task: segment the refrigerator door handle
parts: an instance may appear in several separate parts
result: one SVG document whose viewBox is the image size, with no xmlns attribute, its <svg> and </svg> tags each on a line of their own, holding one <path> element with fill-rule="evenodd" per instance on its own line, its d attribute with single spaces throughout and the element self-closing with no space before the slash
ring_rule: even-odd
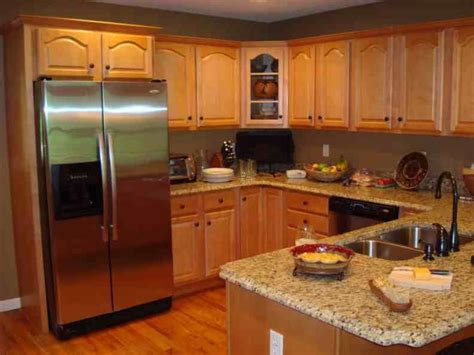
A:
<svg viewBox="0 0 474 355">
<path fill-rule="evenodd" d="M 116 171 L 114 149 L 113 142 L 113 138 L 111 133 L 107 133 L 108 151 L 109 155 L 110 173 L 111 184 L 112 204 L 112 222 L 110 226 L 112 233 L 112 240 L 117 241 L 119 237 L 118 231 L 117 218 L 117 200 Z"/>
<path fill-rule="evenodd" d="M 108 222 L 109 218 L 109 198 L 108 194 L 107 171 L 107 167 L 105 153 L 105 148 L 104 139 L 102 131 L 98 133 L 99 160 L 100 161 L 101 177 L 102 182 L 103 218 L 101 227 L 102 240 L 107 243 L 109 240 Z"/>
</svg>

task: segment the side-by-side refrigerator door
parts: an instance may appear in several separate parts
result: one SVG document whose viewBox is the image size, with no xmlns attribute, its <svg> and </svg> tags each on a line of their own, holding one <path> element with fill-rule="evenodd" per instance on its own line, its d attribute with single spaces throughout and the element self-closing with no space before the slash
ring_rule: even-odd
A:
<svg viewBox="0 0 474 355">
<path fill-rule="evenodd" d="M 166 84 L 154 83 L 114 83 L 105 82 L 103 88 L 104 122 L 109 163 L 110 167 L 111 206 L 110 250 L 114 311 L 162 299 L 171 296 L 173 287 L 172 276 L 170 208 L 170 199 L 168 169 L 168 148 Z"/>
<path fill-rule="evenodd" d="M 106 158 L 103 131 L 101 89 L 100 83 L 87 82 L 43 81 L 36 83 L 36 91 L 40 124 L 48 214 L 50 272 L 48 276 L 54 299 L 54 322 L 61 325 L 107 313 L 112 311 L 109 258 L 109 248 L 106 218 L 106 205 L 102 202 L 107 199 L 106 176 Z"/>
</svg>

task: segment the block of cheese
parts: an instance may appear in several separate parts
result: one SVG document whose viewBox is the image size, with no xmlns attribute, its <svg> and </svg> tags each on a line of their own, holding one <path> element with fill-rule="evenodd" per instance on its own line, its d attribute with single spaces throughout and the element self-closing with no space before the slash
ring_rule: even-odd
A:
<svg viewBox="0 0 474 355">
<path fill-rule="evenodd" d="M 432 274 L 430 280 L 425 280 L 415 279 L 413 270 L 394 270 L 389 274 L 389 279 L 394 285 L 402 287 L 409 287 L 425 289 L 430 290 L 450 290 L 453 278 L 453 274 L 451 273 L 447 275 L 434 275 Z"/>
<path fill-rule="evenodd" d="M 431 277 L 431 273 L 429 269 L 425 267 L 414 267 L 413 270 L 413 274 L 415 279 L 418 280 L 430 280 L 432 276 Z"/>
</svg>

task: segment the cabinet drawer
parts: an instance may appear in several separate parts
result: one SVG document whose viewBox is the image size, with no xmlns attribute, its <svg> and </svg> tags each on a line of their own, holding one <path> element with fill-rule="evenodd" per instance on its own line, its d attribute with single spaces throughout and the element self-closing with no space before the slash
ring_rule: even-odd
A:
<svg viewBox="0 0 474 355">
<path fill-rule="evenodd" d="M 171 202 L 171 213 L 172 217 L 190 215 L 198 213 L 199 205 L 199 195 L 188 195 L 184 196 L 180 196 L 172 197 Z"/>
<path fill-rule="evenodd" d="M 233 208 L 235 204 L 235 195 L 233 190 L 225 190 L 221 191 L 206 193 L 203 195 L 204 205 L 204 210 L 207 211 L 226 209 Z"/>
<path fill-rule="evenodd" d="M 291 209 L 324 215 L 328 215 L 328 205 L 329 197 L 325 196 L 303 193 L 288 191 L 287 194 L 287 208 Z"/>
<path fill-rule="evenodd" d="M 287 210 L 287 222 L 288 226 L 294 227 L 296 228 L 301 227 L 306 224 L 312 227 L 314 232 L 319 233 L 326 235 L 329 233 L 329 220 L 327 216 L 324 216 L 313 214 L 292 210 Z"/>
</svg>

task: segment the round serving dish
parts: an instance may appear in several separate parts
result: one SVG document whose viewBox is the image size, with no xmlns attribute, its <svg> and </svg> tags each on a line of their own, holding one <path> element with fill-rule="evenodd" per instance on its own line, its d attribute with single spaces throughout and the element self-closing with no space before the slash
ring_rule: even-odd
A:
<svg viewBox="0 0 474 355">
<path fill-rule="evenodd" d="M 418 152 L 414 152 L 406 155 L 400 160 L 398 164 L 396 169 L 394 178 L 398 186 L 403 189 L 410 190 L 418 189 L 419 187 L 426 177 L 428 173 L 428 161 L 425 154 Z"/>
<path fill-rule="evenodd" d="M 305 166 L 305 170 L 307 174 L 308 179 L 320 182 L 335 182 L 340 180 L 346 176 L 346 175 L 349 171 L 349 169 L 343 170 L 344 171 L 329 172 L 325 172 L 313 170 Z"/>
<path fill-rule="evenodd" d="M 290 251 L 294 257 L 295 267 L 294 274 L 297 272 L 316 275 L 342 275 L 347 268 L 354 255 L 353 251 L 342 246 L 330 244 L 306 244 L 294 247 Z M 308 263 L 297 257 L 305 252 L 328 253 L 338 254 L 343 256 L 347 259 L 344 261 L 339 261 L 333 264 L 326 264 L 319 262 Z"/>
</svg>

